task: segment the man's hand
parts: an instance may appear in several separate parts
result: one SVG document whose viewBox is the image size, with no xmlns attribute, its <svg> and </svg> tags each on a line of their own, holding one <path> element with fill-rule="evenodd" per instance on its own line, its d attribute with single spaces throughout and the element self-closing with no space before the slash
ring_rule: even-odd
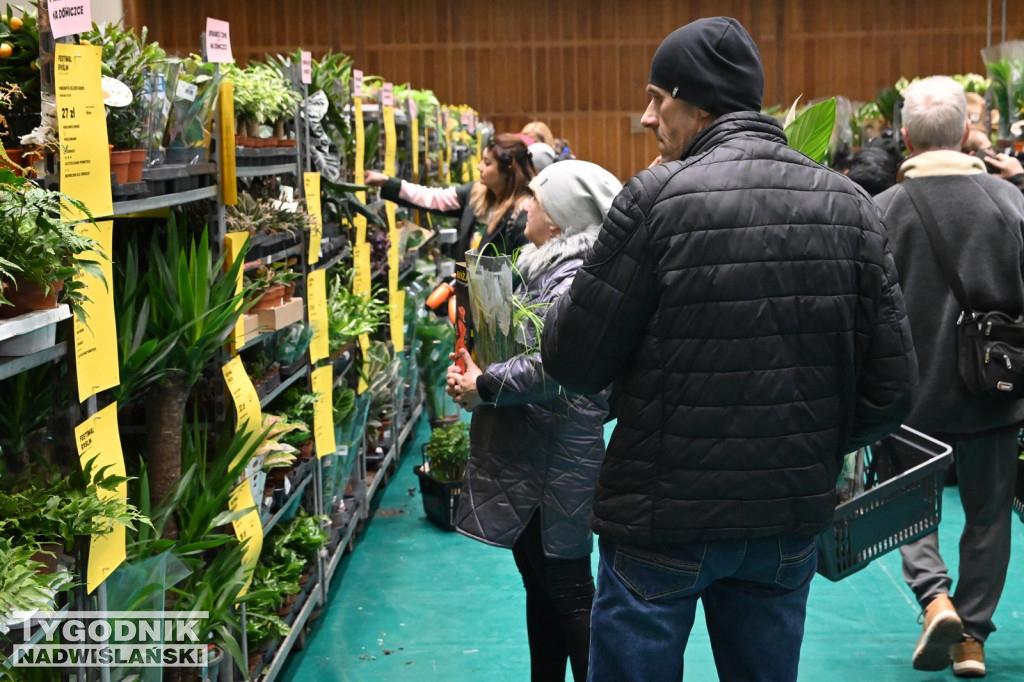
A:
<svg viewBox="0 0 1024 682">
<path fill-rule="evenodd" d="M 1004 153 L 1000 153 L 995 155 L 988 155 L 984 157 L 984 161 L 999 171 L 998 175 L 1002 178 L 1007 179 L 1015 175 L 1024 173 L 1024 167 L 1021 163 L 1015 156 L 1011 156 Z"/>
</svg>

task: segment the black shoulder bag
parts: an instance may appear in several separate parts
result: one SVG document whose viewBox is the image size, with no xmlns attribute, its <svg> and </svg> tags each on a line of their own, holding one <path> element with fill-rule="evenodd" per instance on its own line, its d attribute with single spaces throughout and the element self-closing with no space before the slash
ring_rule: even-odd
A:
<svg viewBox="0 0 1024 682">
<path fill-rule="evenodd" d="M 937 223 L 925 197 L 921 193 L 914 180 L 906 180 L 902 185 L 921 218 L 931 247 L 940 268 L 962 309 L 957 322 L 957 361 L 958 373 L 967 390 L 974 394 L 996 396 L 1014 399 L 1024 397 L 1024 316 L 1013 317 L 1003 312 L 978 312 L 973 307 L 953 263 L 952 252 L 938 230 Z"/>
</svg>

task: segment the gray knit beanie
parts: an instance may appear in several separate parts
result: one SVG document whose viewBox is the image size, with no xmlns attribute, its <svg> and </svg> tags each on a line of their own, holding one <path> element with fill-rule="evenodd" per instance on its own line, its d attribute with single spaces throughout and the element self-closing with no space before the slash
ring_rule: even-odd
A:
<svg viewBox="0 0 1024 682">
<path fill-rule="evenodd" d="M 561 230 L 564 237 L 590 230 L 596 231 L 601 226 L 614 198 L 622 189 L 622 185 L 614 175 L 596 164 L 578 160 L 567 160 L 554 163 L 547 167 L 531 180 L 529 186 L 540 200 L 545 212 Z"/>
<path fill-rule="evenodd" d="M 651 64 L 649 83 L 665 90 L 675 97 L 717 116 L 739 111 L 760 111 L 764 88 L 764 73 L 760 54 L 752 38 L 737 20 L 727 17 L 714 17 L 696 20 L 676 30 L 667 36 L 656 52 Z"/>
</svg>

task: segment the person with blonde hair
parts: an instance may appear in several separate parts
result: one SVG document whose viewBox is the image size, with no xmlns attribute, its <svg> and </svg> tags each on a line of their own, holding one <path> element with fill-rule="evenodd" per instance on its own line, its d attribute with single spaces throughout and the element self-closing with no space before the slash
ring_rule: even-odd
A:
<svg viewBox="0 0 1024 682">
<path fill-rule="evenodd" d="M 427 187 L 389 176 L 376 171 L 366 171 L 365 181 L 368 186 L 381 188 L 381 197 L 407 207 L 459 218 L 458 254 L 472 248 L 494 255 L 510 255 L 528 242 L 525 236 L 526 214 L 523 210 L 523 202 L 529 196 L 528 183 L 536 174 L 526 143 L 515 134 L 496 134 L 485 147 L 478 168 L 480 180 L 461 185 L 446 187 Z"/>
<path fill-rule="evenodd" d="M 539 121 L 532 121 L 524 126 L 520 133 L 528 137 L 532 142 L 527 146 L 531 153 L 534 166 L 538 172 L 557 160 L 557 155 L 553 146 L 555 137 L 546 123 Z"/>
</svg>

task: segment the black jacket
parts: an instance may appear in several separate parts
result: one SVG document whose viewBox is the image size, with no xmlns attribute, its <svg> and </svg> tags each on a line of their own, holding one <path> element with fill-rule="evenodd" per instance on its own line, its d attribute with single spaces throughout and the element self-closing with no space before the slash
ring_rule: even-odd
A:
<svg viewBox="0 0 1024 682">
<path fill-rule="evenodd" d="M 596 245 L 543 331 L 542 354 L 546 370 L 568 389 L 585 394 L 615 381 L 618 421 L 601 470 L 594 509 L 594 530 L 616 541 L 651 544 L 816 534 L 831 522 L 842 455 L 895 429 L 913 405 L 917 366 L 902 297 L 884 228 L 869 197 L 855 184 L 789 148 L 776 120 L 753 111 L 722 116 L 693 139 L 680 161 L 664 163 L 635 175 L 616 199 Z"/>
</svg>

